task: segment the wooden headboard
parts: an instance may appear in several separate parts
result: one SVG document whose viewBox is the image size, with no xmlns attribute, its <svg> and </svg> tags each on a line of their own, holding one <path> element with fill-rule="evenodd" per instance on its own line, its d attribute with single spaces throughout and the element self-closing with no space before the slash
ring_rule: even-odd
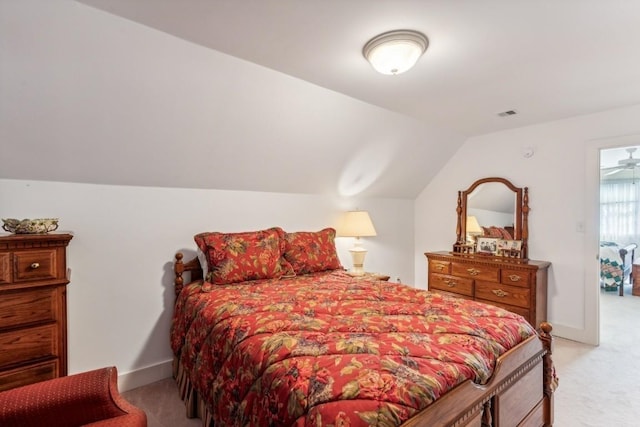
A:
<svg viewBox="0 0 640 427">
<path fill-rule="evenodd" d="M 187 262 L 183 262 L 184 255 L 180 252 L 175 253 L 174 271 L 175 275 L 174 284 L 174 289 L 176 298 L 183 288 L 184 284 L 183 273 L 186 271 L 190 272 L 190 281 L 198 280 L 203 278 L 203 271 L 200 264 L 199 259 L 195 257 Z"/>
</svg>

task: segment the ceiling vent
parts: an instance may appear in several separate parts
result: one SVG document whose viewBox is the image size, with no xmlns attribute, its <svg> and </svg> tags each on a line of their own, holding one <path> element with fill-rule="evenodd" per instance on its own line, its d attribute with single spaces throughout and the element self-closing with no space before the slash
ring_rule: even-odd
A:
<svg viewBox="0 0 640 427">
<path fill-rule="evenodd" d="M 509 110 L 499 113 L 498 114 L 499 117 L 505 117 L 512 116 L 518 114 L 516 110 Z"/>
</svg>

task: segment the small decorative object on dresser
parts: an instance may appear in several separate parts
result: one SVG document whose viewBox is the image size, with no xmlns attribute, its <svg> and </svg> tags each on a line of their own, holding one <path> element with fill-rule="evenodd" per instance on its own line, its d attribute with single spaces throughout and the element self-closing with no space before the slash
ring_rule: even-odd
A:
<svg viewBox="0 0 640 427">
<path fill-rule="evenodd" d="M 58 218 L 27 219 L 19 220 L 17 219 L 9 218 L 7 219 L 2 219 L 3 223 L 2 229 L 8 232 L 18 234 L 35 234 L 46 233 L 54 231 L 58 228 Z"/>
<path fill-rule="evenodd" d="M 477 240 L 477 252 L 483 254 L 497 254 L 497 247 L 499 239 L 490 237 L 479 237 Z"/>
<path fill-rule="evenodd" d="M 66 248 L 73 236 L 65 233 L 51 233 L 49 234 L 22 234 L 0 235 L 0 391 L 11 389 L 20 386 L 67 375 L 66 285 L 68 284 L 66 261 Z"/>
</svg>

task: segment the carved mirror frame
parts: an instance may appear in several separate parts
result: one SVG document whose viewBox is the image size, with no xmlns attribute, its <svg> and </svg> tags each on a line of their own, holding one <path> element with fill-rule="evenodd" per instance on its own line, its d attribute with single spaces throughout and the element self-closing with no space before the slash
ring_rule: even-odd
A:
<svg viewBox="0 0 640 427">
<path fill-rule="evenodd" d="M 514 186 L 510 181 L 504 178 L 496 177 L 490 177 L 476 180 L 470 187 L 463 191 L 458 191 L 457 210 L 456 241 L 453 246 L 453 253 L 469 253 L 469 247 L 466 236 L 466 224 L 468 200 L 469 195 L 478 187 L 483 184 L 490 183 L 501 183 L 514 193 L 515 202 L 514 219 L 514 239 L 523 241 L 519 258 L 527 260 L 528 256 L 528 215 L 529 211 L 528 200 L 528 187 L 521 188 Z"/>
</svg>

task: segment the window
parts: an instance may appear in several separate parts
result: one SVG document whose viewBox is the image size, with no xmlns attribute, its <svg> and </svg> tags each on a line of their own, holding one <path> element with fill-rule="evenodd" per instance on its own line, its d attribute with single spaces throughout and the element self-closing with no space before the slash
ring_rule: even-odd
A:
<svg viewBox="0 0 640 427">
<path fill-rule="evenodd" d="M 614 242 L 619 245 L 624 246 L 630 243 L 636 243 L 640 242 L 640 226 L 639 222 L 640 204 L 640 183 L 636 183 L 635 180 L 612 180 L 608 181 L 601 181 L 600 190 L 600 240 Z"/>
</svg>

